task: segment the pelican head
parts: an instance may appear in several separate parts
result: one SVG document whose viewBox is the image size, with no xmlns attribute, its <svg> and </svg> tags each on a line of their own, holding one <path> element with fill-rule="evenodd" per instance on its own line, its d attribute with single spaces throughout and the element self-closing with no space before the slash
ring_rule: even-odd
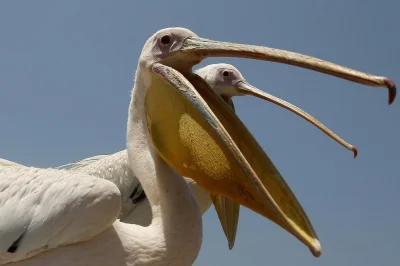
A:
<svg viewBox="0 0 400 266">
<path fill-rule="evenodd" d="M 348 143 L 315 118 L 298 107 L 279 98 L 263 91 L 255 87 L 248 82 L 237 68 L 230 64 L 222 63 L 208 65 L 195 71 L 195 73 L 202 77 L 213 89 L 220 96 L 234 109 L 234 105 L 232 101 L 232 97 L 237 96 L 244 96 L 249 95 L 254 96 L 278 105 L 298 115 L 318 128 L 323 132 L 347 149 L 353 152 L 354 158 L 356 158 L 358 154 L 357 148 Z"/>
<path fill-rule="evenodd" d="M 199 75 L 213 88 L 216 93 L 220 95 L 225 99 L 230 98 L 234 96 L 238 96 L 242 95 L 237 86 L 240 82 L 245 82 L 245 79 L 241 73 L 237 68 L 230 64 L 223 63 L 211 64 L 199 69 L 194 72 Z"/>
<path fill-rule="evenodd" d="M 389 91 L 389 103 L 393 102 L 396 92 L 394 84 L 387 78 L 370 75 L 315 58 L 291 52 L 259 46 L 221 42 L 201 38 L 191 31 L 183 28 L 167 28 L 157 32 L 146 42 L 139 60 L 139 66 L 140 78 L 144 84 L 140 89 L 144 99 L 143 104 L 145 122 L 149 138 L 158 155 L 181 175 L 192 179 L 211 194 L 224 196 L 268 218 L 295 236 L 307 246 L 315 256 L 320 256 L 321 248 L 318 238 L 306 214 L 293 193 L 269 158 L 241 121 L 223 99 L 213 92 L 204 80 L 192 72 L 192 67 L 208 57 L 242 57 L 288 64 L 324 73 L 366 85 L 387 87 Z M 239 93 L 255 95 L 255 89 L 247 85 L 240 73 L 231 80 Z M 234 96 L 228 93 L 227 97 Z"/>
</svg>

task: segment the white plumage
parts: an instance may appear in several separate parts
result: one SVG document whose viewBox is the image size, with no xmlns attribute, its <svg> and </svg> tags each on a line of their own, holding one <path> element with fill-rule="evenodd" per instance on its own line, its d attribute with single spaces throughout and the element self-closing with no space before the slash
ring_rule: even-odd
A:
<svg viewBox="0 0 400 266">
<path fill-rule="evenodd" d="M 128 165 L 127 150 L 122 150 L 122 151 L 109 155 L 98 155 L 84 159 L 74 164 L 70 164 L 61 168 L 65 168 L 72 172 L 82 173 L 106 179 L 114 183 L 121 190 L 122 206 L 119 218 L 122 222 L 146 226 L 151 223 L 152 217 L 151 207 L 146 197 L 145 197 L 135 202 L 135 197 L 141 194 L 143 190 L 138 179 Z M 208 193 L 203 189 L 197 185 L 195 181 L 189 178 L 185 178 L 185 180 L 189 186 L 199 205 L 202 215 L 208 210 L 211 205 L 211 200 Z"/>
<path fill-rule="evenodd" d="M 116 186 L 111 182 L 87 175 L 71 173 L 59 170 L 30 168 L 21 166 L 10 166 L 8 167 L 0 167 L 0 204 L 1 208 L 0 225 L 1 230 L 0 239 L 0 264 L 23 259 L 32 256 L 41 251 L 63 245 L 87 240 L 100 233 L 111 225 L 118 216 L 120 208 L 120 193 Z"/>
</svg>

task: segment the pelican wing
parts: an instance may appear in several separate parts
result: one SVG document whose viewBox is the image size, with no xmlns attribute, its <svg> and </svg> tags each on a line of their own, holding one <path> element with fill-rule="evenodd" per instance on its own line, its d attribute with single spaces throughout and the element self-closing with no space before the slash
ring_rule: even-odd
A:
<svg viewBox="0 0 400 266">
<path fill-rule="evenodd" d="M 119 189 L 121 193 L 121 197 L 122 205 L 121 212 L 118 218 L 123 222 L 144 225 L 150 224 L 152 217 L 151 209 L 147 201 L 142 207 L 138 203 L 143 201 L 146 197 L 141 184 L 128 165 L 127 160 L 127 152 L 126 149 L 113 154 L 99 155 L 89 157 L 73 163 L 71 163 L 56 167 L 55 169 L 79 173 L 108 180 L 114 183 Z M 22 166 L 20 164 L 3 159 L 0 159 L 0 166 Z M 204 212 L 208 209 L 209 205 L 206 205 Z"/>
<path fill-rule="evenodd" d="M 87 175 L 53 169 L 42 169 L 20 166 L 0 166 L 0 265 L 34 256 L 38 253 L 61 245 L 70 244 L 87 240 L 100 233 L 112 224 L 119 215 L 121 206 L 120 193 L 117 187 L 109 181 Z"/>
<path fill-rule="evenodd" d="M 69 164 L 62 167 L 76 173 L 86 174 L 108 180 L 114 183 L 119 189 L 121 193 L 121 198 L 122 204 L 121 215 L 118 217 L 122 220 L 133 212 L 136 207 L 138 202 L 137 199 L 143 199 L 144 194 L 139 181 L 128 165 L 127 158 L 127 152 L 126 149 L 116 153 L 108 155 L 98 155 L 84 159 L 73 164 Z M 151 210 L 149 209 L 148 213 L 144 214 L 151 220 Z"/>
</svg>

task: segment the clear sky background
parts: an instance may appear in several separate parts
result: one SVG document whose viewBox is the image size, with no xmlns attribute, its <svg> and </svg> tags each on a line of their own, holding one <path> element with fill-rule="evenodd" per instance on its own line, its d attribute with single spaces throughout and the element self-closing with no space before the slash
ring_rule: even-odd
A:
<svg viewBox="0 0 400 266">
<path fill-rule="evenodd" d="M 2 0 L 0 6 L 0 157 L 37 167 L 51 167 L 99 154 L 113 153 L 125 148 L 127 111 L 134 73 L 141 50 L 146 40 L 157 30 L 171 26 L 182 26 L 190 29 L 202 37 L 220 40 L 269 46 L 307 54 L 370 73 L 391 77 L 400 87 L 400 59 L 399 0 L 348 0 L 326 1 L 317 0 L 219 1 L 106 1 Z M 213 207 L 204 216 L 204 236 L 203 245 L 195 265 L 296 265 L 353 266 L 400 265 L 400 187 L 399 164 L 400 98 L 390 107 L 387 103 L 388 94 L 385 88 L 371 88 L 314 72 L 280 64 L 245 59 L 215 58 L 206 60 L 201 65 L 219 62 L 228 62 L 236 65 L 250 83 L 303 108 L 359 149 L 359 157 L 354 160 L 351 153 L 302 119 L 283 109 L 255 98 L 245 97 L 234 99 L 237 112 L 281 172 L 306 210 L 321 240 L 324 254 L 317 259 L 296 239 L 264 218 L 246 209 L 242 208 L 235 248 L 230 252 Z"/>
</svg>

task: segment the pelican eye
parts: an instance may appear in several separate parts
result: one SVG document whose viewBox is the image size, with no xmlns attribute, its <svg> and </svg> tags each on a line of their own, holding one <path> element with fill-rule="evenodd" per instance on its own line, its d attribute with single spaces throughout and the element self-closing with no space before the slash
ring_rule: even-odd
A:
<svg viewBox="0 0 400 266">
<path fill-rule="evenodd" d="M 171 36 L 169 35 L 165 35 L 163 36 L 162 36 L 160 40 L 161 44 L 166 45 L 170 44 L 171 42 Z"/>
<path fill-rule="evenodd" d="M 229 76 L 229 72 L 227 71 L 223 71 L 223 76 L 228 77 Z"/>
</svg>

